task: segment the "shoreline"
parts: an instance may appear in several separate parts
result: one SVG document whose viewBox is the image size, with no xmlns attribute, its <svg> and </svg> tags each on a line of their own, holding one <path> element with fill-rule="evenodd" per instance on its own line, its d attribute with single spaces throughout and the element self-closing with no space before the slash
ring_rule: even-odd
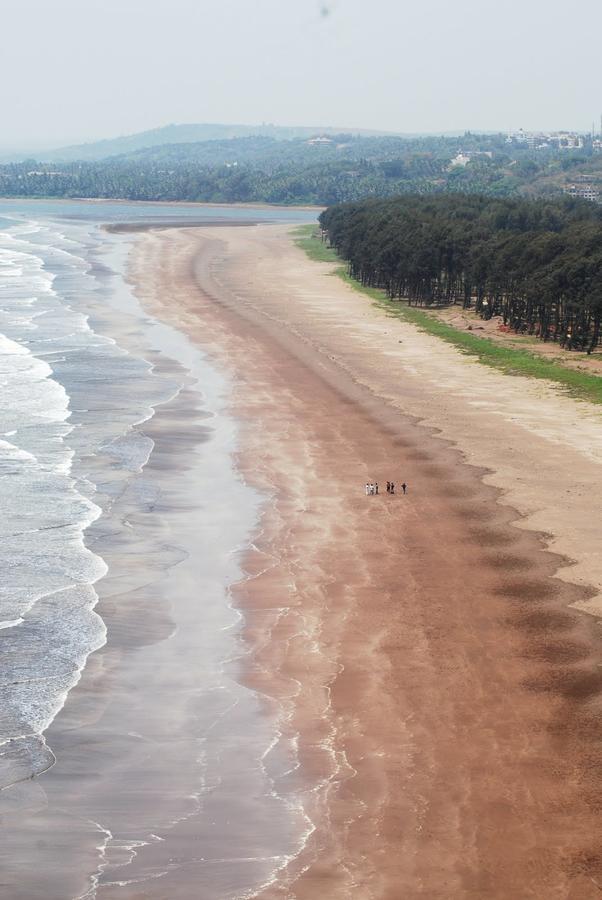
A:
<svg viewBox="0 0 602 900">
<path fill-rule="evenodd" d="M 490 371 L 378 309 L 295 247 L 288 224 L 244 228 L 153 228 L 138 235 L 104 235 L 92 262 L 99 279 L 126 268 L 129 286 L 94 295 L 94 323 L 179 386 L 138 429 L 155 446 L 146 466 L 89 531 L 90 543 L 110 564 L 96 609 L 109 626 L 108 643 L 94 654 L 47 735 L 58 761 L 44 776 L 2 793 L 4 879 L 14 900 L 136 900 L 240 899 L 277 900 L 397 900 L 401 897 L 589 900 L 600 895 L 602 871 L 597 845 L 602 805 L 602 660 L 599 618 L 599 584 L 598 533 L 601 419 L 548 386 Z M 364 483 L 394 479 L 396 496 L 365 497 Z M 559 497 L 558 482 L 569 465 L 581 481 Z M 104 460 L 88 459 L 90 479 L 102 490 Z"/>
<path fill-rule="evenodd" d="M 272 246 L 277 268 L 298 263 L 299 278 L 267 286 L 256 244 L 244 246 L 228 231 L 149 233 L 139 243 L 132 276 L 147 307 L 188 333 L 235 379 L 234 411 L 246 422 L 240 466 L 246 478 L 275 497 L 255 552 L 245 563 L 251 577 L 235 590 L 255 662 L 246 682 L 291 704 L 290 684 L 301 684 L 289 712 L 300 739 L 300 791 L 315 826 L 306 849 L 264 896 L 310 898 L 318 895 L 397 898 L 402 885 L 406 896 L 516 896 L 587 897 L 600 876 L 589 839 L 600 822 L 587 797 L 598 791 L 595 775 L 585 776 L 599 730 L 592 717 L 597 702 L 600 643 L 595 620 L 573 610 L 587 605 L 593 591 L 558 581 L 558 569 L 568 561 L 547 550 L 545 528 L 535 532 L 491 478 L 491 470 L 462 455 L 437 424 L 392 406 L 319 344 L 332 332 L 332 323 L 313 331 L 287 294 L 316 264 L 301 263 L 283 230 L 264 225 L 261 252 Z M 384 465 L 394 454 L 414 468 L 407 506 L 383 507 L 384 497 L 368 511 L 360 494 L 365 479 L 386 479 Z M 296 297 L 314 318 L 321 274 L 315 269 L 306 295 Z M 417 490 L 428 516 L 424 522 L 411 498 Z M 327 463 L 331 447 L 336 456 L 335 476 Z M 276 599 L 290 595 L 295 584 L 291 607 Z M 506 832 L 502 845 L 492 836 Z M 245 359 L 244 370 L 232 360 Z"/>
<path fill-rule="evenodd" d="M 46 197 L 42 195 L 34 197 L 0 196 L 0 201 L 12 201 L 21 203 L 40 202 L 63 204 L 68 203 L 79 203 L 84 204 L 91 203 L 101 205 L 106 204 L 129 205 L 140 207 L 155 205 L 169 207 L 175 206 L 196 207 L 209 207 L 213 208 L 228 207 L 246 209 L 250 208 L 263 209 L 322 211 L 326 207 L 307 204 L 293 204 L 289 205 L 254 202 L 231 202 L 171 200 L 130 200 L 126 198 L 80 197 Z"/>
<path fill-rule="evenodd" d="M 247 887 L 268 883 L 275 866 L 295 852 L 296 817 L 284 800 L 271 795 L 270 773 L 256 763 L 272 744 L 275 714 L 237 678 L 246 652 L 239 638 L 240 614 L 231 604 L 230 585 L 244 576 L 239 561 L 256 519 L 259 496 L 242 482 L 231 465 L 237 425 L 223 410 L 227 384 L 185 337 L 142 311 L 129 291 L 112 284 L 88 306 L 96 329 L 151 365 L 164 389 L 150 416 L 133 428 L 153 448 L 145 467 L 115 485 L 104 478 L 107 459 L 87 458 L 87 473 L 106 511 L 86 533 L 87 544 L 104 558 L 110 570 L 98 584 L 97 612 L 107 626 L 108 642 L 89 657 L 81 677 L 45 735 L 57 758 L 42 778 L 24 781 L 1 793 L 3 883 L 12 900 L 121 897 L 147 890 L 164 896 L 163 879 L 169 875 L 169 896 L 189 898 L 192 884 L 209 900 L 239 897 Z M 126 238 L 106 239 L 93 262 L 99 273 L 120 272 L 112 256 L 129 245 Z"/>
<path fill-rule="evenodd" d="M 115 223 L 102 226 L 102 230 L 110 234 L 131 233 L 141 233 L 158 229 L 167 229 L 187 227 L 212 227 L 216 228 L 228 226 L 233 227 L 249 227 L 261 224 L 261 220 L 235 221 L 226 219 L 208 218 L 188 222 L 178 219 L 172 222 L 160 222 L 162 221 L 139 223 Z"/>
</svg>

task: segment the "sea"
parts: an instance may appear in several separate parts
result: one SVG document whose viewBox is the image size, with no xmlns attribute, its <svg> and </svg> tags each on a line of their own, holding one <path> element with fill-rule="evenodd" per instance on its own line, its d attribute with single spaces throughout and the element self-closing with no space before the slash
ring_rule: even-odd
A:
<svg viewBox="0 0 602 900">
<path fill-rule="evenodd" d="M 30 781 L 40 785 L 69 749 L 64 735 L 60 751 L 48 736 L 94 655 L 112 637 L 97 606 L 102 584 L 112 577 L 110 561 L 103 557 L 101 536 L 124 497 L 148 513 L 159 502 L 157 484 L 148 477 L 155 447 L 151 426 L 157 410 L 176 403 L 185 391 L 197 391 L 212 422 L 213 439 L 204 449 L 216 488 L 237 481 L 237 513 L 219 535 L 221 555 L 229 563 L 213 573 L 218 585 L 207 613 L 200 598 L 198 614 L 208 655 L 214 654 L 206 684 L 208 696 L 228 686 L 215 681 L 237 651 L 236 618 L 231 608 L 227 587 L 240 573 L 232 562 L 252 533 L 262 499 L 235 478 L 236 427 L 225 413 L 227 386 L 199 351 L 173 330 L 143 312 L 124 279 L 131 225 L 188 222 L 314 222 L 312 210 L 113 202 L 0 200 L 0 567 L 0 793 Z M 252 726 L 262 715 L 261 701 L 246 689 L 232 687 L 240 727 L 262 735 L 256 754 L 263 756 L 277 741 L 276 723 Z M 207 884 L 203 897 L 251 897 L 254 889 L 269 880 L 269 866 L 239 867 L 238 876 Z M 82 897 L 95 897 L 103 883 L 112 884 L 109 829 L 99 822 L 101 860 L 86 873 Z M 213 759 L 214 772 L 199 772 L 199 778 L 215 784 L 228 774 L 218 772 L 220 755 L 205 752 L 204 760 Z M 292 852 L 301 826 L 298 821 L 274 857 Z M 34 878 L 24 896 L 55 896 L 51 888 L 45 895 Z M 265 816 L 274 815 L 275 794 L 266 788 Z M 106 224 L 124 226 L 124 234 L 107 234 Z M 221 457 L 214 470 L 209 462 L 212 451 Z M 282 822 L 291 807 L 283 800 Z M 134 839 L 127 862 L 136 856 Z M 199 551 L 213 554 L 211 545 Z"/>
</svg>

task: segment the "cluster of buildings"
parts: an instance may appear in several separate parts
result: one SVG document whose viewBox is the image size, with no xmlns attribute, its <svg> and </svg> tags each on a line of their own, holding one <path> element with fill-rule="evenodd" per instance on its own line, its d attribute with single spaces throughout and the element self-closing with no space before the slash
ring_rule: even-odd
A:
<svg viewBox="0 0 602 900">
<path fill-rule="evenodd" d="M 581 175 L 577 175 L 573 182 L 566 184 L 563 190 L 564 194 L 570 196 L 598 203 L 602 202 L 600 184 L 593 180 L 591 176 Z"/>
<path fill-rule="evenodd" d="M 554 132 L 526 132 L 522 128 L 517 131 L 509 133 L 506 139 L 506 144 L 515 144 L 527 146 L 530 149 L 546 149 L 550 148 L 560 150 L 569 150 L 582 149 L 584 145 L 583 135 L 573 132 L 562 131 Z"/>
<path fill-rule="evenodd" d="M 584 148 L 586 137 L 582 134 L 567 131 L 547 132 L 529 132 L 519 129 L 518 131 L 509 133 L 506 139 L 506 144 L 521 146 L 534 150 L 554 149 L 562 151 L 579 150 Z M 602 203 L 602 184 L 594 175 L 580 174 L 574 176 L 571 182 L 566 183 L 562 189 L 565 195 L 596 203 Z M 593 125 L 591 136 L 591 147 L 594 153 L 602 152 L 602 117 L 600 127 L 600 134 L 596 137 Z M 589 135 L 587 139 L 589 147 Z"/>
</svg>

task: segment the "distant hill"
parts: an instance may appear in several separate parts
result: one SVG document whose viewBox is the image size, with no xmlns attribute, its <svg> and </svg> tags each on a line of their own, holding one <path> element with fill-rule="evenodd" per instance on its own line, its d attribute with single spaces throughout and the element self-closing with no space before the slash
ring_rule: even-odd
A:
<svg viewBox="0 0 602 900">
<path fill-rule="evenodd" d="M 360 136 L 385 136 L 393 132 L 374 131 L 363 129 L 346 129 L 330 127 L 290 127 L 265 124 L 255 126 L 245 125 L 210 124 L 173 124 L 138 133 L 90 143 L 70 146 L 36 154 L 37 159 L 48 162 L 93 161 L 129 154 L 148 148 L 172 144 L 197 143 L 209 141 L 222 141 L 234 138 L 255 137 L 270 137 L 277 140 L 288 140 L 298 138 L 310 138 L 317 135 L 328 135 L 344 133 Z"/>
<path fill-rule="evenodd" d="M 602 156 L 589 138 L 581 148 L 570 151 L 552 147 L 536 149 L 524 144 L 509 146 L 505 134 L 464 134 L 460 138 L 442 135 L 420 136 L 382 135 L 372 136 L 321 129 L 288 129 L 260 126 L 272 134 L 217 137 L 235 130 L 236 126 L 193 126 L 172 126 L 124 138 L 71 148 L 72 159 L 64 149 L 57 159 L 30 159 L 0 165 L 0 195 L 7 197 L 88 197 L 225 202 L 254 202 L 328 205 L 371 197 L 388 197 L 401 194 L 455 192 L 500 196 L 554 196 L 566 191 L 595 200 L 602 195 Z M 213 139 L 192 140 L 200 134 L 213 134 Z"/>
<path fill-rule="evenodd" d="M 413 148 L 421 148 L 423 139 L 395 136 L 371 136 L 329 133 L 328 136 L 282 139 L 266 136 L 256 136 L 156 145 L 112 156 L 101 163 L 105 164 L 122 165 L 130 163 L 164 166 L 253 166 L 268 171 L 275 166 L 316 164 L 347 160 L 352 161 L 395 158 L 406 154 Z"/>
</svg>

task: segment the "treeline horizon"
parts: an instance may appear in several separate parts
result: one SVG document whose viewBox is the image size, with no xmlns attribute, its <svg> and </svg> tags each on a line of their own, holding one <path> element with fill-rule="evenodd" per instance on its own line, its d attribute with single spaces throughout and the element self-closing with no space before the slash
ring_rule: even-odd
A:
<svg viewBox="0 0 602 900">
<path fill-rule="evenodd" d="M 560 343 L 563 348 L 592 352 L 600 342 L 602 314 L 602 208 L 577 199 L 527 200 L 459 194 L 415 195 L 337 205 L 324 210 L 318 219 L 332 247 L 348 264 L 349 274 L 364 286 L 384 289 L 390 298 L 426 307 L 460 304 L 464 309 L 472 309 L 485 320 L 498 315 L 510 329 Z"/>
<path fill-rule="evenodd" d="M 160 145 L 102 159 L 42 162 L 33 159 L 0 164 L 0 197 L 94 198 L 162 201 L 233 202 L 330 205 L 372 197 L 387 197 L 407 193 L 429 194 L 447 192 L 484 193 L 502 197 L 524 194 L 559 194 L 567 179 L 575 177 L 602 178 L 602 154 L 594 154 L 591 145 L 578 151 L 532 150 L 525 146 L 508 147 L 503 135 L 476 135 L 468 133 L 460 137 L 434 136 L 414 139 L 394 137 L 358 137 L 348 134 L 333 135 L 320 145 L 307 140 L 279 140 L 263 136 Z M 459 149 L 473 155 L 466 165 L 450 165 Z"/>
</svg>

